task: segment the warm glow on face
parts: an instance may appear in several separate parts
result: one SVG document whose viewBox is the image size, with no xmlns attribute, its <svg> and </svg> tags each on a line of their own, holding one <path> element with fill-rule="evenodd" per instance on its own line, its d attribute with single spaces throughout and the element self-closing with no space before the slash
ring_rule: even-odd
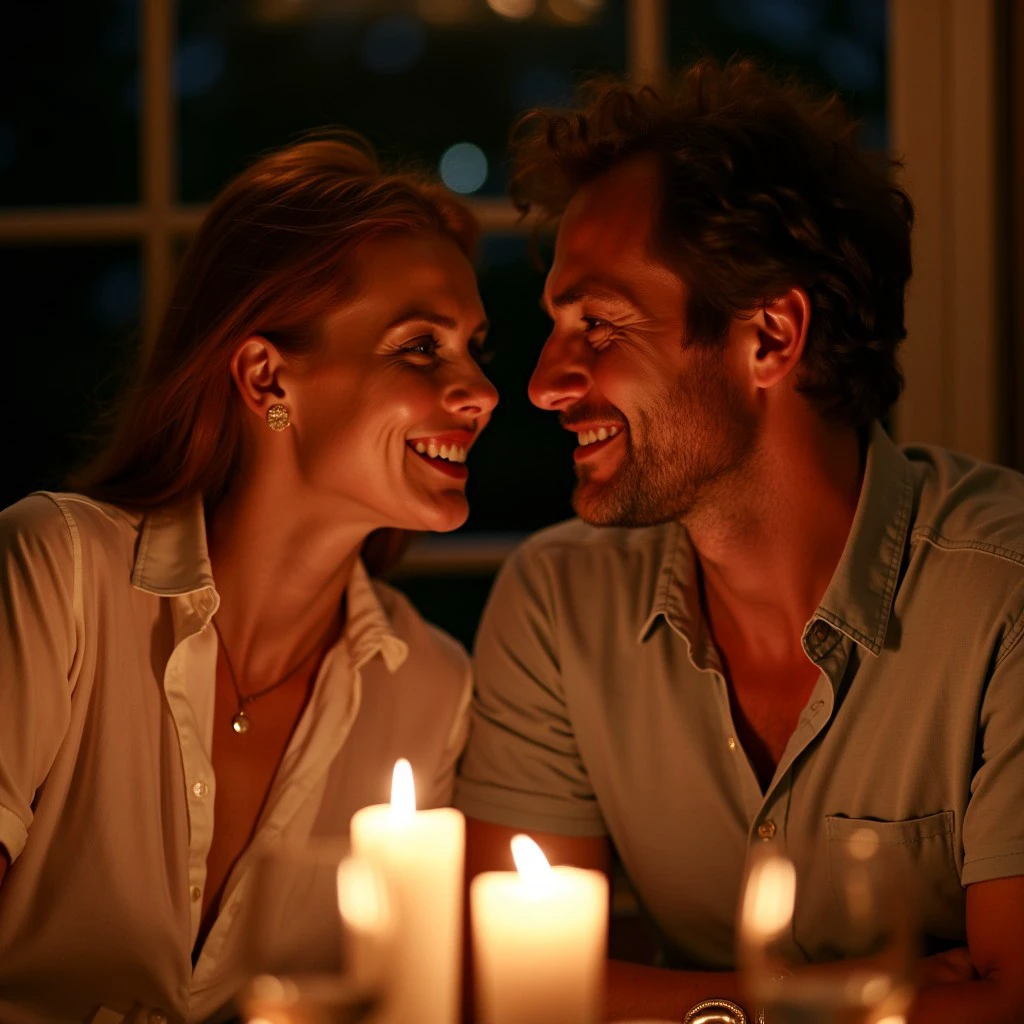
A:
<svg viewBox="0 0 1024 1024">
<path fill-rule="evenodd" d="M 534 840 L 522 833 L 512 837 L 511 843 L 512 855 L 521 880 L 531 892 L 540 892 L 550 886 L 552 879 L 552 869 L 542 850 Z"/>
<path fill-rule="evenodd" d="M 337 871 L 337 891 L 339 910 L 344 920 L 355 930 L 363 933 L 382 934 L 388 927 L 390 916 L 386 890 L 379 875 L 367 861 L 353 857 L 341 861 Z"/>
<path fill-rule="evenodd" d="M 796 879 L 794 864 L 782 856 L 772 856 L 757 863 L 752 867 L 745 894 L 742 911 L 743 927 L 753 936 L 771 938 L 783 932 L 792 920 L 795 904 Z"/>
<path fill-rule="evenodd" d="M 391 795 L 391 807 L 393 817 L 406 821 L 411 820 L 416 812 L 415 788 L 410 761 L 403 758 L 397 761 L 394 768 Z"/>
</svg>

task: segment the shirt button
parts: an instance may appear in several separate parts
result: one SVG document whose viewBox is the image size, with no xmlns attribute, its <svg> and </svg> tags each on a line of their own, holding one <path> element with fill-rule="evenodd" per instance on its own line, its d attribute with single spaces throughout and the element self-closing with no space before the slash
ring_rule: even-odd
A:
<svg viewBox="0 0 1024 1024">
<path fill-rule="evenodd" d="M 812 712 L 816 712 L 824 706 L 824 702 L 820 700 L 816 700 L 810 705 L 810 709 Z"/>
<path fill-rule="evenodd" d="M 775 823 L 771 820 L 766 820 L 759 825 L 757 831 L 758 836 L 764 841 L 768 841 L 774 838 L 777 830 Z"/>
<path fill-rule="evenodd" d="M 204 781 L 200 780 L 195 782 L 192 788 L 193 795 L 198 799 L 203 799 L 209 794 L 209 787 Z"/>
<path fill-rule="evenodd" d="M 831 634 L 831 629 L 825 622 L 817 621 L 812 629 L 811 634 L 812 638 L 816 643 L 821 644 L 828 640 Z"/>
<path fill-rule="evenodd" d="M 202 891 L 198 885 L 192 885 L 189 891 L 192 902 L 197 902 L 201 899 Z"/>
<path fill-rule="evenodd" d="M 737 745 L 735 738 L 730 735 L 727 740 L 727 745 L 730 750 L 735 750 Z"/>
<path fill-rule="evenodd" d="M 149 1024 L 167 1024 L 168 1020 L 167 1016 L 162 1011 L 154 1010 L 148 1014 L 148 1020 Z"/>
</svg>

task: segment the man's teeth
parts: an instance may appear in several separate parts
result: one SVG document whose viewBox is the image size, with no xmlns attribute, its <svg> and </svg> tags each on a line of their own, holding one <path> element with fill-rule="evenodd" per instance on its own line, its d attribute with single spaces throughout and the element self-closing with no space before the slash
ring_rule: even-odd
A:
<svg viewBox="0 0 1024 1024">
<path fill-rule="evenodd" d="M 612 426 L 607 428 L 601 427 L 596 430 L 583 431 L 577 434 L 578 442 L 579 446 L 586 446 L 616 436 L 620 429 L 616 426 Z"/>
<path fill-rule="evenodd" d="M 440 458 L 451 462 L 464 463 L 467 457 L 468 449 L 461 446 L 443 444 L 439 446 L 433 441 L 428 442 L 416 441 L 414 448 L 417 453 L 426 455 L 431 458 Z"/>
</svg>

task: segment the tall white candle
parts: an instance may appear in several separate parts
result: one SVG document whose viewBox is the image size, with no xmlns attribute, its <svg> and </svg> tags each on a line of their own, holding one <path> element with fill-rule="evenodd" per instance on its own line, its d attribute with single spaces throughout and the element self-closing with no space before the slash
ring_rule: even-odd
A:
<svg viewBox="0 0 1024 1024">
<path fill-rule="evenodd" d="M 392 968 L 384 1018 L 397 1024 L 414 1021 L 418 1024 L 456 1024 L 459 1008 L 462 949 L 463 877 L 465 850 L 465 822 L 462 813 L 451 808 L 416 811 L 411 766 L 403 759 L 395 765 L 391 805 L 373 805 L 357 811 L 350 824 L 353 852 L 377 865 L 386 877 L 395 907 L 396 925 Z"/>
<path fill-rule="evenodd" d="M 469 887 L 478 1024 L 595 1024 L 601 1019 L 604 966 L 607 954 L 608 888 L 607 878 L 598 871 L 569 867 L 550 867 L 540 848 L 527 836 L 517 836 L 511 841 L 517 872 L 485 872 L 475 878 Z"/>
</svg>

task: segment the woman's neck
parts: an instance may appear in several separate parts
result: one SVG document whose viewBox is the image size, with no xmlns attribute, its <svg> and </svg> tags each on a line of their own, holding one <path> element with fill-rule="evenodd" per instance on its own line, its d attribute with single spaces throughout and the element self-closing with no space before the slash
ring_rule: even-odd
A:
<svg viewBox="0 0 1024 1024">
<path fill-rule="evenodd" d="M 214 578 L 221 601 L 217 624 L 237 669 L 253 680 L 273 679 L 282 674 L 317 643 L 318 638 L 333 638 L 342 625 L 340 611 L 343 597 L 368 528 L 328 514 L 321 504 L 299 498 L 296 491 L 251 478 L 239 480 L 213 509 L 207 511 L 207 537 Z"/>
</svg>

